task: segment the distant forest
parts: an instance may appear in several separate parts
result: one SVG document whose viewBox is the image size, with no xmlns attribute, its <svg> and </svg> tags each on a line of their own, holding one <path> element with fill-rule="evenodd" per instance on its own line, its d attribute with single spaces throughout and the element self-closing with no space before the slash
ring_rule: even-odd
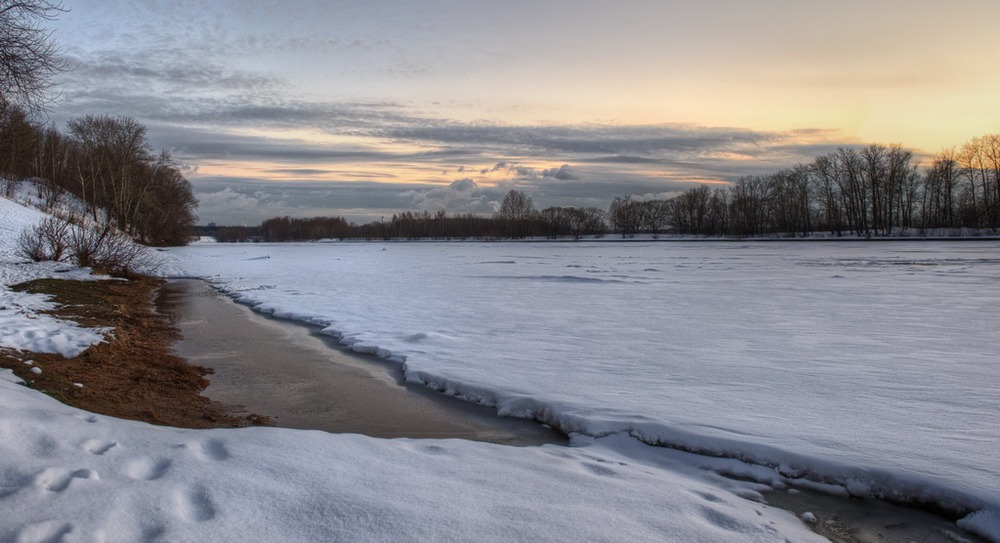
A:
<svg viewBox="0 0 1000 543">
<path fill-rule="evenodd" d="M 937 154 L 928 167 L 918 167 L 912 152 L 895 145 L 871 145 L 860 148 L 843 148 L 804 164 L 763 176 L 746 176 L 729 185 L 700 185 L 670 199 L 652 200 L 627 196 L 615 197 L 606 210 L 595 208 L 551 207 L 538 211 L 524 191 L 510 190 L 493 216 L 405 211 L 392 216 L 391 220 L 355 225 L 342 218 L 272 218 L 255 227 L 216 227 L 200 232 L 222 241 L 296 241 L 326 239 L 514 239 L 530 237 L 571 238 L 617 234 L 627 238 L 639 234 L 744 237 L 767 236 L 803 237 L 822 232 L 835 236 L 878 237 L 906 234 L 953 235 L 962 232 L 997 232 L 1000 227 L 1000 134 L 975 137 L 960 147 Z"/>
</svg>

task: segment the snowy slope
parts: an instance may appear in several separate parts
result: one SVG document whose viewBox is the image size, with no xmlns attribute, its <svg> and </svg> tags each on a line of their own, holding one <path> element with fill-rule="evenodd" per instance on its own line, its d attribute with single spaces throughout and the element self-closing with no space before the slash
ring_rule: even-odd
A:
<svg viewBox="0 0 1000 543">
<path fill-rule="evenodd" d="M 0 347 L 32 351 L 61 353 L 65 356 L 74 356 L 90 345 L 102 340 L 101 330 L 88 329 L 38 313 L 53 306 L 45 298 L 12 291 L 7 286 L 44 277 L 89 278 L 89 272 L 53 262 L 31 263 L 18 254 L 16 241 L 24 227 L 36 224 L 46 217 L 44 213 L 18 204 L 0 197 Z"/>
<path fill-rule="evenodd" d="M 0 542 L 271 541 L 693 541 L 744 542 L 823 541 L 789 513 L 738 496 L 760 499 L 761 484 L 733 481 L 698 468 L 702 460 L 677 454 L 652 455 L 632 438 L 578 439 L 576 447 L 549 446 L 520 448 L 455 440 L 380 440 L 360 436 L 265 428 L 233 430 L 181 430 L 99 416 L 71 408 L 19 384 L 8 370 L 0 370 Z M 35 313 L 47 304 L 36 296 L 19 296 L 5 287 L 12 282 L 47 276 L 84 277 L 86 270 L 71 270 L 62 265 L 24 263 L 11 248 L 20 228 L 40 219 L 39 214 L 0 198 L 0 320 L 6 347 L 66 353 L 85 344 L 84 331 L 95 341 L 100 335 Z"/>
<path fill-rule="evenodd" d="M 318 323 L 356 349 L 404 361 L 408 379 L 501 407 L 502 413 L 539 418 L 567 430 L 596 435 L 622 431 L 646 440 L 778 466 L 786 473 L 841 483 L 855 493 L 932 502 L 953 510 L 1000 510 L 1000 467 L 995 456 L 1000 437 L 1000 375 L 995 368 L 1000 346 L 1000 250 L 995 242 L 635 243 L 444 243 L 253 245 L 201 245 L 175 250 L 177 274 L 207 277 L 231 295 L 263 312 Z"/>
</svg>

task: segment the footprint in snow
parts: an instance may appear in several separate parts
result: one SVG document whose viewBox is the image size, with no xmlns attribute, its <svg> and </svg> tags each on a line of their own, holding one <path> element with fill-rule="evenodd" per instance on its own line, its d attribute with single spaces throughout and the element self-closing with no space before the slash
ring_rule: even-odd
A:
<svg viewBox="0 0 1000 543">
<path fill-rule="evenodd" d="M 156 480 L 164 476 L 169 470 L 172 464 L 171 460 L 163 458 L 159 459 L 155 459 L 150 457 L 143 457 L 130 461 L 125 465 L 124 474 L 129 477 L 135 480 Z"/>
<path fill-rule="evenodd" d="M 188 449 L 196 458 L 206 461 L 222 461 L 227 459 L 231 456 L 223 441 L 218 439 L 210 439 L 205 441 L 182 444 L 176 447 Z"/>
<path fill-rule="evenodd" d="M 73 531 L 73 525 L 69 523 L 55 520 L 51 520 L 29 525 L 19 531 L 16 541 L 27 541 L 43 543 L 55 543 L 63 541 L 66 535 Z"/>
<path fill-rule="evenodd" d="M 207 490 L 201 487 L 194 487 L 179 492 L 176 496 L 176 500 L 177 510 L 181 518 L 190 522 L 201 522 L 210 520 L 216 516 L 216 508 Z"/>
<path fill-rule="evenodd" d="M 98 472 L 88 469 L 80 469 L 70 472 L 63 468 L 47 468 L 37 475 L 34 480 L 35 485 L 46 490 L 57 492 L 62 492 L 68 488 L 74 479 L 80 479 L 99 480 Z"/>
<path fill-rule="evenodd" d="M 111 442 L 95 439 L 89 439 L 83 443 L 83 449 L 87 452 L 94 455 L 102 455 L 109 451 L 109 450 L 118 446 L 118 442 Z"/>
<path fill-rule="evenodd" d="M 11 468 L 6 468 L 0 471 L 0 500 L 14 494 L 25 488 L 30 486 L 33 479 L 31 475 L 23 473 Z"/>
</svg>

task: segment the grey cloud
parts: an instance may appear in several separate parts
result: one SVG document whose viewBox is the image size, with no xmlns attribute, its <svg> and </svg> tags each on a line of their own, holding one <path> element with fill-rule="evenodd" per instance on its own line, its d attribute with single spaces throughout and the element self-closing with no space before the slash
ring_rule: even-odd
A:
<svg viewBox="0 0 1000 543">
<path fill-rule="evenodd" d="M 478 186 L 475 181 L 470 178 L 465 178 L 454 182 L 449 186 L 454 190 L 462 192 L 467 192 L 473 190 Z"/>
<path fill-rule="evenodd" d="M 174 134 L 171 147 L 193 159 L 221 156 L 308 162 L 327 160 L 424 160 L 430 162 L 446 158 L 521 157 L 542 160 L 561 160 L 578 164 L 662 165 L 681 167 L 687 162 L 699 168 L 727 168 L 734 161 L 724 155 L 735 152 L 747 157 L 780 159 L 786 166 L 807 158 L 808 151 L 837 147 L 833 144 L 802 148 L 793 141 L 799 136 L 820 133 L 804 131 L 786 134 L 731 128 L 712 128 L 683 125 L 622 126 L 617 125 L 538 126 L 491 123 L 459 123 L 445 119 L 416 116 L 399 104 L 378 102 L 313 103 L 290 99 L 283 90 L 283 83 L 266 76 L 227 69 L 208 60 L 164 53 L 156 59 L 110 54 L 80 60 L 82 78 L 66 91 L 62 109 L 96 113 L 129 114 Z M 330 146 L 309 145 L 233 135 L 233 129 L 246 128 L 301 128 L 370 140 L 373 144 L 371 149 L 347 149 Z M 404 142 L 434 149 L 433 154 L 396 156 L 376 150 L 374 144 Z M 497 165 L 523 178 L 539 173 L 502 160 Z M 566 177 L 568 172 L 548 172 Z"/>
<path fill-rule="evenodd" d="M 264 170 L 264 172 L 269 173 L 294 175 L 311 176 L 329 174 L 333 173 L 333 171 L 325 169 L 293 168 L 289 168 L 285 169 L 272 169 Z"/>
<path fill-rule="evenodd" d="M 625 126 L 611 125 L 549 126 L 509 125 L 494 123 L 460 123 L 444 119 L 415 116 L 399 104 L 378 102 L 314 103 L 291 99 L 283 91 L 283 82 L 260 74 L 231 70 L 207 60 L 170 51 L 150 60 L 137 55 L 107 54 L 77 60 L 81 66 L 73 80 L 75 88 L 66 88 L 66 110 L 133 114 L 142 120 L 214 132 L 218 140 L 230 139 L 218 129 L 243 127 L 310 128 L 341 136 L 348 135 L 385 141 L 402 141 L 453 150 L 467 154 L 521 156 L 578 161 L 600 157 L 623 164 L 665 159 L 710 158 L 711 154 L 734 150 L 751 155 L 766 153 L 768 147 L 787 143 L 781 134 L 730 128 L 710 128 L 682 125 Z"/>
<path fill-rule="evenodd" d="M 577 159 L 580 162 L 608 163 L 629 164 L 658 164 L 666 162 L 662 159 L 624 155 L 603 155 L 599 156 L 585 157 Z"/>
<path fill-rule="evenodd" d="M 489 169 L 485 169 L 480 172 L 484 174 L 490 172 L 494 172 L 501 171 L 513 174 L 519 177 L 528 177 L 536 175 L 535 169 L 518 164 L 514 164 L 505 162 L 499 162 Z"/>
<path fill-rule="evenodd" d="M 251 179 L 233 178 L 214 178 L 192 180 L 194 194 L 199 200 L 198 216 L 201 222 L 233 225 L 244 224 L 257 224 L 266 219 L 283 215 L 299 217 L 326 216 L 341 216 L 352 222 L 365 223 L 410 207 L 411 199 L 399 196 L 405 185 L 390 183 L 351 181 L 353 182 L 320 181 L 270 182 Z"/>
<path fill-rule="evenodd" d="M 569 164 L 564 164 L 557 168 L 544 169 L 540 174 L 544 177 L 550 177 L 561 180 L 574 180 L 578 178 L 573 172 Z"/>
<path fill-rule="evenodd" d="M 67 82 L 72 86 L 91 89 L 109 87 L 144 91 L 175 92 L 200 95 L 208 93 L 251 92 L 256 94 L 273 93 L 283 86 L 282 80 L 257 73 L 232 69 L 206 59 L 192 55 L 191 51 L 177 48 L 168 50 L 147 48 L 129 52 L 99 52 L 93 55 L 71 56 L 67 59 L 76 69 L 67 76 Z"/>
<path fill-rule="evenodd" d="M 517 149 L 530 154 L 561 153 L 573 155 L 648 156 L 687 156 L 738 148 L 744 151 L 754 151 L 761 146 L 781 139 L 781 135 L 740 129 L 695 127 L 683 125 L 633 126 L 599 125 L 589 126 L 514 126 L 481 124 L 471 125 L 440 121 L 436 123 L 419 122 L 405 126 L 392 126 L 375 129 L 388 137 L 403 140 Z"/>
<path fill-rule="evenodd" d="M 429 188 L 413 189 L 402 192 L 400 196 L 410 199 L 414 208 L 431 211 L 444 210 L 450 213 L 474 213 L 478 214 L 491 213 L 496 210 L 503 195 L 503 191 L 497 188 L 489 187 L 480 187 L 472 178 L 464 178 L 455 181 L 446 186 Z"/>
<path fill-rule="evenodd" d="M 450 212 L 490 213 L 508 188 L 527 190 L 538 207 L 565 205 L 605 207 L 615 195 L 655 195 L 685 190 L 702 179 L 734 180 L 742 175 L 769 173 L 836 149 L 836 134 L 813 131 L 781 133 L 672 124 L 649 126 L 609 125 L 532 126 L 482 122 L 468 123 L 417 115 L 411 109 L 392 102 L 308 102 L 290 98 L 283 82 L 265 75 L 231 69 L 204 58 L 167 51 L 147 60 L 139 52 L 78 57 L 79 67 L 53 116 L 57 119 L 85 113 L 127 114 L 148 125 L 150 141 L 191 165 L 189 173 L 196 173 L 200 160 L 269 161 L 280 164 L 267 173 L 330 179 L 312 182 L 268 182 L 239 179 L 193 179 L 201 220 L 222 223 L 256 222 L 277 215 L 339 215 L 362 223 L 406 209 L 446 210 Z M 490 164 L 494 166 L 458 166 L 462 178 L 443 186 L 394 183 L 393 165 L 421 163 L 436 172 L 455 170 L 455 164 Z M 351 143 L 324 144 L 246 135 L 243 129 L 299 129 L 352 138 Z M 501 171 L 517 179 L 513 185 L 479 186 L 473 177 Z M 352 172 L 351 164 L 385 164 L 385 174 L 368 167 Z M 525 165 L 537 161 L 562 164 L 559 168 L 538 169 Z M 394 143 L 405 143 L 416 151 L 392 151 Z M 327 166 L 333 162 L 346 166 L 333 172 Z"/>
</svg>

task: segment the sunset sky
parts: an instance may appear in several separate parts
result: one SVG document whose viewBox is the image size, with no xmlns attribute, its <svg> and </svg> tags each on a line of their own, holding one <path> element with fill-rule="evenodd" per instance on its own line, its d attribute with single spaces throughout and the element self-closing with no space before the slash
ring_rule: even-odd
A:
<svg viewBox="0 0 1000 543">
<path fill-rule="evenodd" d="M 552 205 L 606 206 L 614 196 L 667 197 L 703 182 L 726 182 L 747 174 L 770 173 L 847 145 L 895 143 L 928 155 L 1000 129 L 1000 3 L 996 0 L 861 0 L 575 1 L 153 1 L 63 0 L 68 11 L 48 26 L 76 69 L 65 74 L 51 118 L 59 127 L 69 118 L 89 113 L 128 114 L 147 125 L 153 146 L 170 150 L 185 166 L 198 198 L 200 222 L 255 224 L 271 216 L 339 215 L 361 223 L 404 210 L 489 213 L 510 187 L 525 190 L 540 208 Z"/>
</svg>

